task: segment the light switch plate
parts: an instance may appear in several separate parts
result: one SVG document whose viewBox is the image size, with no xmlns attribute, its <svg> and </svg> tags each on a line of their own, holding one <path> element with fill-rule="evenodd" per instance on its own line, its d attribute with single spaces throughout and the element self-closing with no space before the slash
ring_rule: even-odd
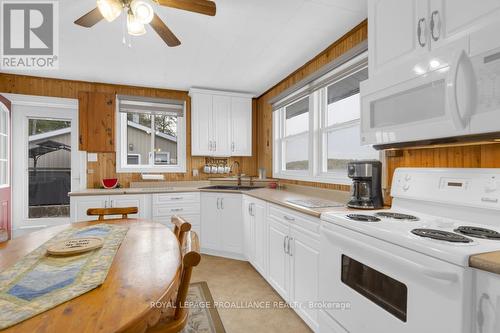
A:
<svg viewBox="0 0 500 333">
<path fill-rule="evenodd" d="M 90 162 L 98 162 L 98 157 L 97 153 L 87 153 L 87 161 Z"/>
</svg>

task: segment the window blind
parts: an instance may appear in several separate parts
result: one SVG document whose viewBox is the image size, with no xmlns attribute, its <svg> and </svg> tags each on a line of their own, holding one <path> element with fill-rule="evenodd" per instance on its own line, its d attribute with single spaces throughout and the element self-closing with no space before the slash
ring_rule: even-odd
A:
<svg viewBox="0 0 500 333">
<path fill-rule="evenodd" d="M 158 114 L 182 117 L 184 116 L 184 101 L 176 100 L 153 98 L 133 96 L 118 95 L 119 112 L 127 113 Z"/>
</svg>

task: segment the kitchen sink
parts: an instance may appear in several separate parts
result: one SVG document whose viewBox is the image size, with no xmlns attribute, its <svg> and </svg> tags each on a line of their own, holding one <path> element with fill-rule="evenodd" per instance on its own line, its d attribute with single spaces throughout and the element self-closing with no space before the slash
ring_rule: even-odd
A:
<svg viewBox="0 0 500 333">
<path fill-rule="evenodd" d="M 227 190 L 246 191 L 256 189 L 260 188 L 261 187 L 249 186 L 241 186 L 221 185 L 215 185 L 213 186 L 209 186 L 200 188 L 200 189 L 213 190 Z"/>
</svg>

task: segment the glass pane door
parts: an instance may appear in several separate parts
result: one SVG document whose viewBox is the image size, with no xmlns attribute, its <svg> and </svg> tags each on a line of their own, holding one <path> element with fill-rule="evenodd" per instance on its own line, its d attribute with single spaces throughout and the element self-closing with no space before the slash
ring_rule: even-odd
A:
<svg viewBox="0 0 500 333">
<path fill-rule="evenodd" d="M 33 118 L 28 118 L 28 143 L 27 147 L 28 163 L 28 184 L 29 190 L 28 203 L 28 219 L 63 217 L 70 217 L 70 203 L 68 194 L 71 190 L 71 121 Z"/>
</svg>

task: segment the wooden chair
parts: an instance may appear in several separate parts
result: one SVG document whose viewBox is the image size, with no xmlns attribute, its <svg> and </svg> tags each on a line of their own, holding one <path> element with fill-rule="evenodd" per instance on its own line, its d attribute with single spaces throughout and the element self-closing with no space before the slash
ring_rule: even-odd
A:
<svg viewBox="0 0 500 333">
<path fill-rule="evenodd" d="M 179 242 L 179 244 L 182 244 L 185 233 L 191 230 L 191 224 L 188 222 L 183 218 L 179 216 L 173 216 L 171 219 L 171 223 L 174 224 L 174 233 L 176 236 Z"/>
<path fill-rule="evenodd" d="M 170 309 L 155 326 L 151 327 L 147 330 L 147 333 L 176 333 L 181 331 L 186 326 L 189 312 L 189 308 L 184 306 L 186 301 L 192 273 L 193 267 L 197 266 L 201 260 L 199 240 L 197 234 L 193 231 L 189 231 L 184 234 L 183 241 L 181 245 L 182 261 L 182 265 L 179 284 L 176 298 L 174 303 L 175 307 Z"/>
<path fill-rule="evenodd" d="M 128 214 L 134 214 L 138 213 L 138 208 L 136 207 L 118 207 L 114 208 L 91 208 L 87 210 L 87 215 L 90 216 L 98 216 L 98 220 L 100 221 L 104 220 L 104 216 L 117 215 L 122 215 L 122 219 L 126 219 L 128 218 Z"/>
</svg>

